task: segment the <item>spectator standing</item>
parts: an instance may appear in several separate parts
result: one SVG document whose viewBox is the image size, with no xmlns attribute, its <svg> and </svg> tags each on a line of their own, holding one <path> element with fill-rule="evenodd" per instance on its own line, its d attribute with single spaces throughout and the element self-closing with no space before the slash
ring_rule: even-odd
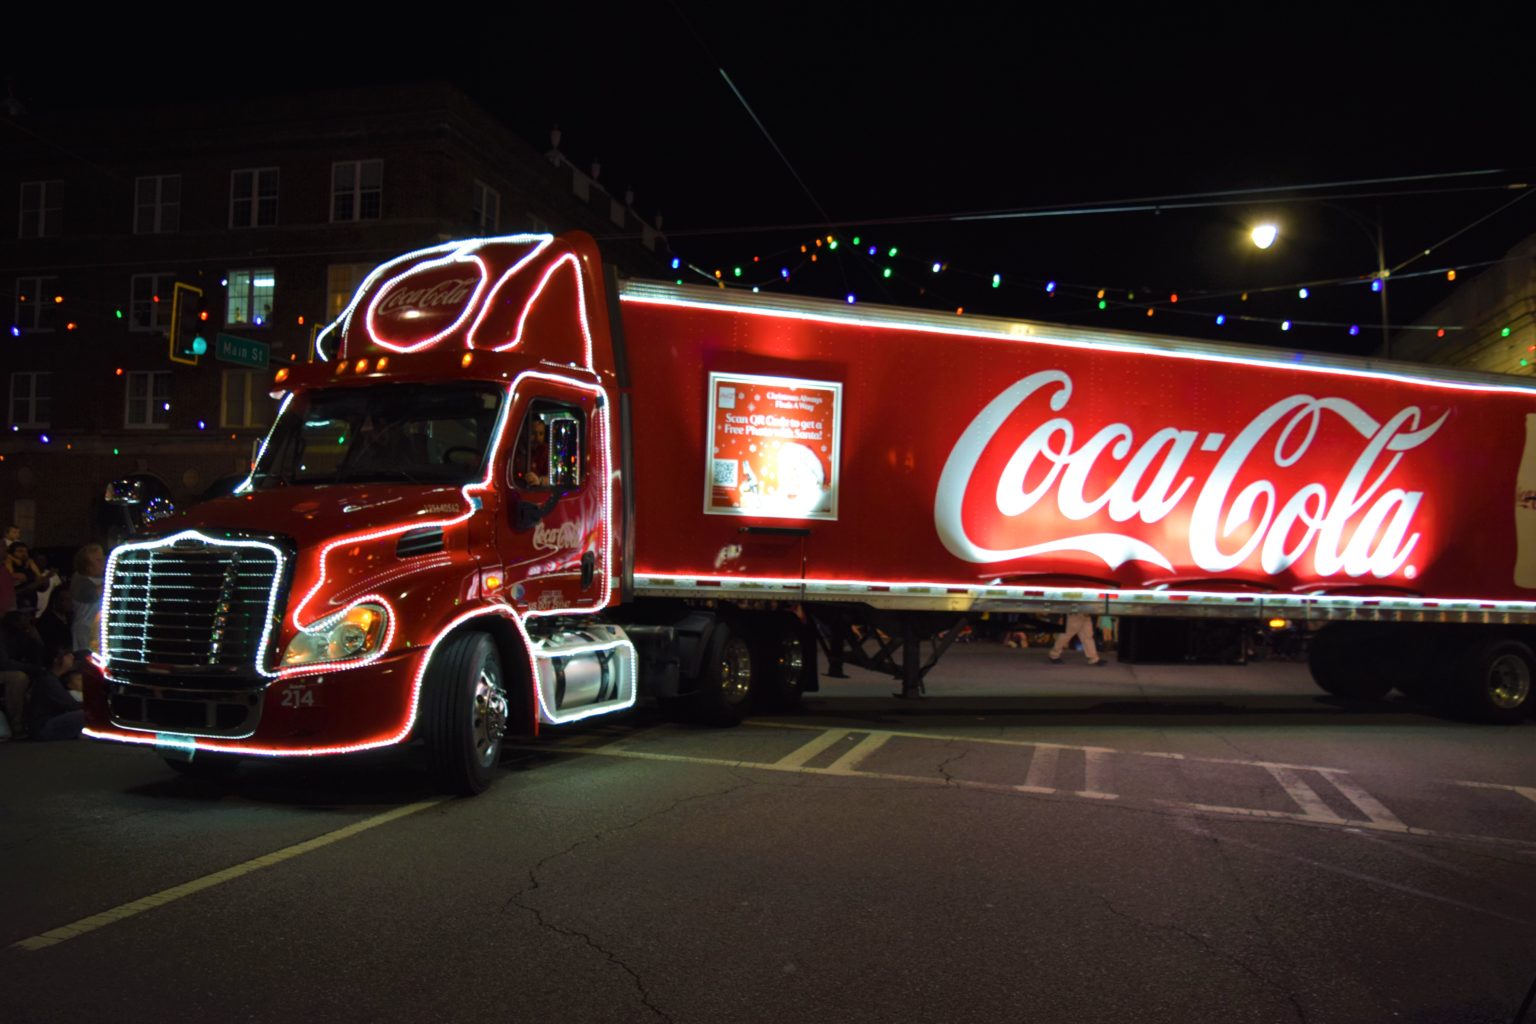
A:
<svg viewBox="0 0 1536 1024">
<path fill-rule="evenodd" d="M 68 588 L 59 585 L 51 591 L 41 614 L 36 617 L 35 626 L 46 650 L 52 650 L 62 646 L 74 650 L 70 616 L 71 596 Z"/>
<path fill-rule="evenodd" d="M 9 544 L 6 560 L 6 569 L 13 581 L 17 609 L 36 614 L 39 592 L 46 588 L 51 589 L 54 580 L 42 572 L 32 558 L 28 546 L 19 540 Z"/>
<path fill-rule="evenodd" d="M 5 715 L 13 735 L 20 736 L 26 731 L 25 709 L 32 678 L 42 672 L 42 667 L 25 659 L 21 652 L 13 650 L 8 630 L 0 628 L 0 694 L 3 698 Z M 13 611 L 9 616 L 14 619 L 17 614 Z"/>
<path fill-rule="evenodd" d="M 95 651 L 99 640 L 99 616 L 101 609 L 103 579 L 105 570 L 105 554 L 101 545 L 92 543 L 84 546 L 77 551 L 70 586 L 72 633 L 71 649 L 77 651 Z"/>
</svg>

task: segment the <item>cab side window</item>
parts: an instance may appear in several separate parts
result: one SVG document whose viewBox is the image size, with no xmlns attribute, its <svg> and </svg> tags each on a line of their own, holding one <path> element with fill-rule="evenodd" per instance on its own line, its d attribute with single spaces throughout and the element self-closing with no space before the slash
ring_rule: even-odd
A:
<svg viewBox="0 0 1536 1024">
<path fill-rule="evenodd" d="M 511 482 L 514 487 L 526 489 L 573 489 L 581 486 L 584 445 L 584 419 L 579 408 L 549 401 L 537 401 L 531 406 L 521 427 L 511 467 Z"/>
</svg>

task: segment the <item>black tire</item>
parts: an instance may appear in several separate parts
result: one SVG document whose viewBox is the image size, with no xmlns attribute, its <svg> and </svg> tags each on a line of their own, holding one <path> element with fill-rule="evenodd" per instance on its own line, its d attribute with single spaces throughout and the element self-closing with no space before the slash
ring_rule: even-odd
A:
<svg viewBox="0 0 1536 1024">
<path fill-rule="evenodd" d="M 789 711 L 798 705 L 814 670 L 816 651 L 814 641 L 806 625 L 794 616 L 786 613 L 775 613 L 761 616 L 754 622 L 750 640 L 752 655 L 751 687 L 753 706 L 764 710 Z"/>
<path fill-rule="evenodd" d="M 1314 681 L 1324 691 L 1342 699 L 1352 701 L 1376 701 L 1384 697 L 1394 686 L 1392 678 L 1383 671 L 1377 657 L 1377 632 L 1364 627 L 1369 624 L 1336 623 L 1325 627 L 1312 638 L 1308 654 L 1308 666 Z"/>
<path fill-rule="evenodd" d="M 241 760 L 235 756 L 197 751 L 191 760 L 183 760 L 167 756 L 162 759 L 175 772 L 186 777 L 207 781 L 226 781 L 233 777 L 238 769 Z"/>
<path fill-rule="evenodd" d="M 426 672 L 423 687 L 423 732 L 433 773 L 442 789 L 464 795 L 474 795 L 484 791 L 494 779 L 507 726 L 508 704 L 498 655 L 493 639 L 485 633 L 469 632 L 453 637 L 440 646 Z"/>
<path fill-rule="evenodd" d="M 753 660 L 751 649 L 745 637 L 732 623 L 721 621 L 713 627 L 701 668 L 695 700 L 695 707 L 700 720 L 713 726 L 728 727 L 738 725 L 747 716 L 751 703 Z"/>
<path fill-rule="evenodd" d="M 1453 679 L 1459 706 L 1468 716 L 1480 721 L 1504 724 L 1518 723 L 1531 712 L 1536 684 L 1536 657 L 1528 646 L 1520 641 L 1495 637 L 1473 640 L 1460 652 Z"/>
</svg>

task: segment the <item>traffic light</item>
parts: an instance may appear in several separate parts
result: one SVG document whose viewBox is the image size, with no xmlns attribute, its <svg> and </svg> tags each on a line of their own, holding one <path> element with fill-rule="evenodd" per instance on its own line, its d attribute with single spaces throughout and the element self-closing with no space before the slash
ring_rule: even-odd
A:
<svg viewBox="0 0 1536 1024">
<path fill-rule="evenodd" d="M 199 356 L 207 352 L 208 345 L 202 313 L 203 289 L 176 281 L 173 290 L 169 356 L 172 361 L 196 366 Z"/>
</svg>

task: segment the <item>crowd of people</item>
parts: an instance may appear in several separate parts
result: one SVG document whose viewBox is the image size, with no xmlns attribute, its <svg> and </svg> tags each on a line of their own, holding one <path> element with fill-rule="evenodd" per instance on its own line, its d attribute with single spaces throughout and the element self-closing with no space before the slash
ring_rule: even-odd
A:
<svg viewBox="0 0 1536 1024">
<path fill-rule="evenodd" d="M 11 524 L 4 533 L 5 564 L 0 571 L 0 687 L 4 690 L 0 709 L 0 739 L 60 740 L 78 738 L 83 726 L 82 679 L 78 663 L 89 657 L 97 642 L 106 555 L 100 544 L 88 544 L 76 550 L 68 575 L 49 565 L 45 557 L 34 553 L 21 538 L 21 529 Z"/>
</svg>

